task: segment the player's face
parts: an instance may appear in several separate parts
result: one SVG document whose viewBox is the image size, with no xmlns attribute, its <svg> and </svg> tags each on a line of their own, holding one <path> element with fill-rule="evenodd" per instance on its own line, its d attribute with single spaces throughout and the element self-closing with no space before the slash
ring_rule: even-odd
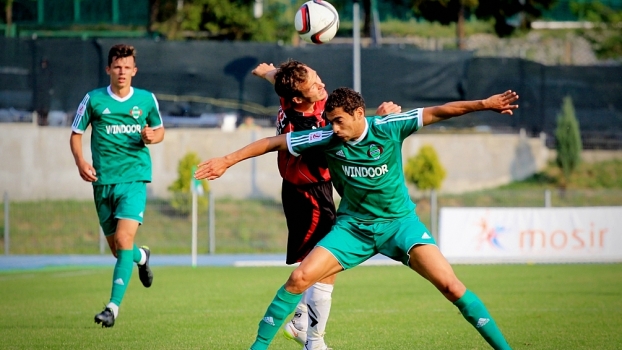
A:
<svg viewBox="0 0 622 350">
<path fill-rule="evenodd" d="M 126 57 L 115 59 L 112 62 L 106 69 L 107 74 L 110 76 L 110 82 L 112 86 L 118 89 L 122 89 L 131 86 L 132 77 L 134 77 L 137 71 L 135 64 L 135 58 L 130 56 L 131 57 Z"/>
<path fill-rule="evenodd" d="M 333 111 L 325 113 L 328 120 L 332 127 L 333 133 L 344 142 L 358 139 L 361 136 L 365 129 L 365 121 L 363 108 L 358 108 L 354 111 L 354 115 L 351 115 L 345 112 L 342 107 L 336 107 Z"/>
<path fill-rule="evenodd" d="M 308 70 L 307 80 L 299 86 L 299 90 L 303 96 L 301 100 L 308 103 L 313 103 L 325 99 L 327 95 L 324 84 L 321 79 L 318 75 L 316 71 L 308 67 L 304 67 Z M 299 103 L 301 102 L 293 101 Z"/>
</svg>

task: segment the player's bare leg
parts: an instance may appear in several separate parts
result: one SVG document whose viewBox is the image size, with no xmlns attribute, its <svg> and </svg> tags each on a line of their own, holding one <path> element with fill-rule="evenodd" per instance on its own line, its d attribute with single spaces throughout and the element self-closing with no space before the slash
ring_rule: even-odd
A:
<svg viewBox="0 0 622 350">
<path fill-rule="evenodd" d="M 133 262 L 145 264 L 148 259 L 144 249 L 136 247 L 134 243 L 134 238 L 138 229 L 139 225 L 138 221 L 122 219 L 118 221 L 116 233 L 106 237 L 108 243 L 112 254 L 117 260 L 113 274 L 112 288 L 110 301 L 102 312 L 95 316 L 95 322 L 100 323 L 105 327 L 112 327 L 116 318 L 118 317 L 119 307 L 123 298 L 131 277 Z"/>
<path fill-rule="evenodd" d="M 464 285 L 456 276 L 451 266 L 435 245 L 417 245 L 411 249 L 409 253 L 410 259 L 410 267 L 433 284 L 443 295 L 457 307 L 468 322 L 473 325 L 486 341 L 495 349 L 511 349 L 498 327 L 481 300 L 472 292 L 468 290 Z"/>
<path fill-rule="evenodd" d="M 259 324 L 258 334 L 255 341 L 251 347 L 254 350 L 266 350 L 277 332 L 283 324 L 287 316 L 292 313 L 302 297 L 302 293 L 320 280 L 329 276 L 333 275 L 342 270 L 341 266 L 334 256 L 325 249 L 321 247 L 316 247 L 312 251 L 292 273 L 284 286 L 280 288 Z"/>
</svg>

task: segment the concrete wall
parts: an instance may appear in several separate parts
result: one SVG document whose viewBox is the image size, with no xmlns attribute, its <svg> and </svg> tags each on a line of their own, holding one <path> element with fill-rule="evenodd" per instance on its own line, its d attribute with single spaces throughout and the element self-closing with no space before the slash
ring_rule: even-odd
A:
<svg viewBox="0 0 622 350">
<path fill-rule="evenodd" d="M 0 194 L 7 192 L 13 200 L 67 199 L 92 199 L 92 186 L 80 178 L 69 148 L 70 129 L 18 124 L 0 124 Z M 441 191 L 454 193 L 493 187 L 526 177 L 545 166 L 549 154 L 543 139 L 529 139 L 520 135 L 469 134 L 426 134 L 422 133 L 409 137 L 404 144 L 404 158 L 415 155 L 422 145 L 431 144 L 439 154 L 440 160 L 448 172 Z M 223 155 L 241 147 L 254 139 L 274 135 L 274 130 L 269 128 L 254 131 L 240 130 L 228 133 L 215 129 L 167 129 L 164 143 L 150 146 L 153 163 L 153 183 L 148 186 L 150 197 L 169 197 L 167 187 L 176 179 L 178 162 L 188 152 L 194 151 L 203 159 Z M 228 196 L 238 198 L 259 195 L 280 198 L 280 177 L 276 167 L 276 154 L 270 154 L 251 160 L 247 160 L 233 167 L 220 179 L 213 181 L 210 185 L 216 197 Z M 85 158 L 90 159 L 90 131 L 83 136 Z"/>
</svg>

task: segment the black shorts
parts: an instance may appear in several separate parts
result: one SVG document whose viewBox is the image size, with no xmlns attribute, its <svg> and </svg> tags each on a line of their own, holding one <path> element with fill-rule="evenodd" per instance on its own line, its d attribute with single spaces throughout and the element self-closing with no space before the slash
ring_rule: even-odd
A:
<svg viewBox="0 0 622 350">
<path fill-rule="evenodd" d="M 292 264 L 302 261 L 321 239 L 326 236 L 334 224 L 336 216 L 336 211 L 333 196 L 332 182 L 325 182 L 301 186 L 297 186 L 283 180 L 282 187 L 282 203 L 288 229 L 288 236 L 286 264 Z"/>
</svg>

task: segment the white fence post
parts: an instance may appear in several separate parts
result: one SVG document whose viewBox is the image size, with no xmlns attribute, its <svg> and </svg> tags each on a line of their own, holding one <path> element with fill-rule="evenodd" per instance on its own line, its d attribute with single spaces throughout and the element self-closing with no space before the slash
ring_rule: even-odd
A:
<svg viewBox="0 0 622 350">
<path fill-rule="evenodd" d="M 197 267 L 197 224 L 198 208 L 197 191 L 192 191 L 192 246 L 191 250 L 192 258 L 192 267 Z"/>
<path fill-rule="evenodd" d="M 548 189 L 546 189 L 545 192 L 545 207 L 549 208 L 550 206 L 551 208 L 551 191 Z"/>
<path fill-rule="evenodd" d="M 209 202 L 208 207 L 208 215 L 209 225 L 208 229 L 209 239 L 209 254 L 212 255 L 215 253 L 215 209 L 213 192 L 209 190 L 208 194 L 208 198 Z"/>
<path fill-rule="evenodd" d="M 10 240 L 9 229 L 10 225 L 9 218 L 9 197 L 8 192 L 5 191 L 4 196 L 4 245 L 5 255 L 9 255 L 10 253 Z"/>
<path fill-rule="evenodd" d="M 431 232 L 434 238 L 437 242 L 437 244 L 439 243 L 437 225 L 437 218 L 438 214 L 437 205 L 437 193 L 433 188 L 430 193 L 430 205 L 431 227 Z"/>
</svg>

